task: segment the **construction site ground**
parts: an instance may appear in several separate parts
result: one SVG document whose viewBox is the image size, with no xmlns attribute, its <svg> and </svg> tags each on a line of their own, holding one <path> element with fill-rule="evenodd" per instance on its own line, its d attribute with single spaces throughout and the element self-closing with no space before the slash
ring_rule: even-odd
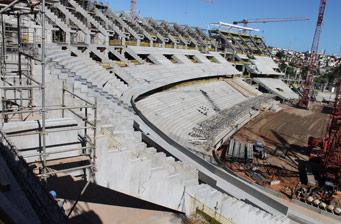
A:
<svg viewBox="0 0 341 224">
<path fill-rule="evenodd" d="M 310 150 L 307 146 L 309 136 L 318 137 L 324 136 L 329 122 L 328 108 L 324 105 L 320 104 L 313 104 L 311 110 L 305 110 L 296 108 L 286 105 L 280 105 L 283 109 L 278 112 L 272 112 L 268 111 L 264 112 L 256 118 L 251 121 L 236 133 L 234 137 L 242 142 L 249 142 L 254 144 L 257 140 L 262 142 L 268 157 L 264 160 L 260 159 L 255 156 L 252 167 L 254 171 L 259 173 L 265 177 L 269 181 L 265 183 L 257 183 L 264 185 L 273 190 L 282 192 L 289 196 L 290 190 L 298 184 L 300 180 L 299 166 L 306 163 L 308 161 Z M 233 170 L 239 175 L 247 179 L 252 182 L 258 182 L 246 174 L 246 169 L 244 165 L 236 163 L 226 163 L 227 167 Z M 270 181 L 278 181 L 274 184 L 270 185 Z"/>
</svg>

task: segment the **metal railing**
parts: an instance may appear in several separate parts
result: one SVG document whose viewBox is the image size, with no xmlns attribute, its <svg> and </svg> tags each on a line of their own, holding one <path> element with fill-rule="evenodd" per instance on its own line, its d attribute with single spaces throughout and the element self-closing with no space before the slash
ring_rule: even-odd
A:
<svg viewBox="0 0 341 224">
<path fill-rule="evenodd" d="M 72 144 L 80 144 L 82 147 L 75 147 L 70 149 L 54 151 L 49 153 L 49 149 L 59 147 L 65 143 L 63 143 L 52 145 L 45 145 L 46 148 L 45 153 L 42 149 L 42 145 L 36 148 L 32 148 L 29 150 L 37 150 L 37 153 L 26 156 L 24 158 L 30 158 L 35 157 L 44 158 L 46 159 L 39 162 L 42 166 L 42 171 L 45 170 L 46 172 L 40 172 L 38 176 L 46 179 L 50 176 L 59 173 L 68 173 L 72 171 L 80 170 L 84 170 L 84 179 L 87 179 L 87 174 L 89 174 L 89 179 L 94 180 L 95 171 L 96 139 L 97 102 L 97 100 L 93 103 L 75 94 L 66 88 L 63 83 L 62 106 L 48 107 L 45 108 L 46 112 L 57 111 L 61 111 L 61 117 L 64 118 L 68 114 L 75 118 L 81 126 L 54 128 L 46 128 L 45 135 L 62 132 L 66 133 L 74 131 L 79 131 L 79 135 L 80 141 Z M 49 161 L 49 156 L 58 154 L 62 155 L 56 159 L 62 160 L 68 158 L 63 156 L 66 152 L 71 152 L 73 151 L 79 151 L 79 156 L 86 156 L 89 163 L 87 166 L 81 165 L 77 167 L 47 171 L 51 169 L 48 165 Z M 43 132 L 41 127 L 32 130 L 24 131 L 19 133 L 15 132 L 6 134 L 10 137 L 31 136 L 38 136 L 38 142 L 42 142 Z M 29 113 L 33 114 L 40 113 L 41 109 L 33 109 L 35 110 L 10 111 L 2 113 L 8 116 L 19 113 Z M 68 106 L 66 103 L 68 97 L 72 98 L 75 105 Z M 92 113 L 90 117 L 90 112 Z"/>
<path fill-rule="evenodd" d="M 63 160 L 63 155 L 68 151 L 79 151 L 79 156 L 86 156 L 89 162 L 88 166 L 80 165 L 72 170 L 84 170 L 85 179 L 89 173 L 90 179 L 94 179 L 96 138 L 96 109 L 97 103 L 92 103 L 76 95 L 67 89 L 66 89 L 63 83 L 62 105 L 54 107 L 50 107 L 46 106 L 45 97 L 45 35 L 45 1 L 33 7 L 29 5 L 17 5 L 24 2 L 19 0 L 5 6 L 0 6 L 0 11 L 1 33 L 0 37 L 1 59 L 0 63 L 1 73 L 2 109 L 1 114 L 2 124 L 15 120 L 25 121 L 33 117 L 39 120 L 41 124 L 36 130 L 22 133 L 10 134 L 9 137 L 29 136 L 38 137 L 39 147 L 32 149 L 38 151 L 25 159 L 35 157 L 41 158 L 39 162 L 42 167 L 39 171 L 38 175 L 46 181 L 49 176 L 62 172 L 70 172 L 70 168 L 57 170 L 52 170 L 48 165 L 50 154 Z M 46 135 L 51 133 L 64 132 L 66 133 L 71 131 L 78 131 L 79 143 L 82 146 L 66 150 L 56 150 L 49 152 L 51 148 L 60 147 L 64 143 L 47 146 L 46 141 Z M 50 129 L 46 130 L 46 113 L 52 111 L 61 111 L 62 118 L 67 113 L 78 119 L 81 126 L 72 128 L 63 128 L 52 130 Z M 41 78 L 39 82 L 33 77 L 32 68 L 33 61 L 41 64 Z M 33 106 L 33 91 L 35 90 L 41 92 L 41 106 Z M 73 98 L 80 105 L 65 105 L 65 101 L 66 96 Z M 24 25 L 26 20 L 32 19 L 42 26 L 36 26 Z M 91 109 L 93 117 L 88 117 Z M 5 21 L 5 18 L 11 18 L 11 21 Z M 37 33 L 41 33 L 38 38 Z M 37 54 L 40 49 L 41 53 Z"/>
<path fill-rule="evenodd" d="M 30 31 L 24 24 L 28 22 L 31 15 L 35 15 L 38 13 L 37 9 L 31 9 L 22 5 L 16 5 L 23 2 L 17 1 L 13 5 L 1 6 L 1 21 L 0 37 L 1 41 L 1 59 L 0 63 L 1 71 L 1 80 L 2 84 L 0 88 L 2 95 L 1 103 L 2 107 L 2 112 L 12 112 L 24 110 L 32 108 L 33 101 L 32 97 L 33 93 L 33 89 L 40 89 L 42 85 L 32 78 L 32 61 L 35 60 L 42 62 L 41 59 L 36 58 L 37 39 L 36 32 Z M 2 121 L 7 122 L 14 118 L 22 120 L 26 120 L 26 116 L 22 113 L 14 114 L 11 117 L 6 114 L 2 114 Z M 5 21 L 5 18 L 12 18 L 12 22 Z"/>
</svg>

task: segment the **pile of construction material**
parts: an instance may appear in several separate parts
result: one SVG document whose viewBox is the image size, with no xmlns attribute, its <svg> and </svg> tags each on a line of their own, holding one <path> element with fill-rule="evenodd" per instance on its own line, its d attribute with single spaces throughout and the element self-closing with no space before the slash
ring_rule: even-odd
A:
<svg viewBox="0 0 341 224">
<path fill-rule="evenodd" d="M 341 197 L 341 192 L 336 189 L 336 187 L 326 185 L 323 187 L 316 187 L 306 186 L 300 185 L 302 186 L 297 186 L 295 190 L 294 191 L 294 198 L 295 198 L 302 202 L 333 214 L 337 216 L 341 216 L 341 202 L 340 195 Z"/>
<path fill-rule="evenodd" d="M 230 142 L 228 149 L 225 152 L 225 160 L 233 162 L 248 163 L 252 163 L 253 161 L 253 144 L 249 143 L 242 143 L 237 140 L 233 139 Z"/>
<path fill-rule="evenodd" d="M 196 142 L 208 151 L 212 149 L 216 148 L 217 144 L 221 139 L 221 133 L 226 132 L 226 130 L 238 129 L 255 115 L 261 107 L 272 102 L 273 100 L 273 95 L 264 94 L 263 95 L 251 98 L 236 105 L 230 108 L 221 111 L 215 115 L 200 123 L 195 126 L 189 134 L 193 138 L 190 142 L 195 142 L 195 138 L 199 140 Z M 206 141 L 201 141 L 204 139 Z"/>
</svg>

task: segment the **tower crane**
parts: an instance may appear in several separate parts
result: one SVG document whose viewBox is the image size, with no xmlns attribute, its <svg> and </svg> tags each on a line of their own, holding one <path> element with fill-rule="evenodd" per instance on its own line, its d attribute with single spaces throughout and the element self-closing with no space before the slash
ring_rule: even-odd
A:
<svg viewBox="0 0 341 224">
<path fill-rule="evenodd" d="M 335 99 L 331 115 L 331 117 L 326 136 L 324 138 L 320 139 L 312 137 L 309 137 L 309 146 L 319 146 L 321 149 L 318 155 L 317 159 L 321 162 L 322 168 L 322 176 L 325 180 L 330 181 L 330 180 L 339 185 L 341 184 L 341 113 L 341 79 L 340 77 L 336 84 Z M 309 104 L 310 89 L 312 85 L 313 81 L 313 73 L 315 69 L 320 38 L 324 16 L 327 0 L 320 0 L 320 5 L 318 18 L 315 32 L 308 67 L 308 73 L 306 79 L 304 83 L 304 91 L 302 96 L 299 101 L 298 106 L 304 108 L 308 108 Z"/>
<path fill-rule="evenodd" d="M 316 65 L 318 51 L 319 47 L 320 39 L 324 17 L 325 7 L 326 9 L 327 0 L 320 0 L 319 12 L 316 27 L 312 45 L 311 50 L 310 57 L 308 63 L 308 69 L 307 76 L 303 84 L 303 93 L 299 100 L 298 105 L 300 107 L 306 109 L 308 109 L 310 97 L 310 90 L 313 83 L 313 77 Z"/>
<path fill-rule="evenodd" d="M 250 23 L 266 23 L 281 22 L 285 22 L 302 21 L 306 21 L 311 19 L 304 17 L 292 17 L 290 18 L 266 18 L 248 19 L 244 19 L 240 21 L 234 21 L 233 23 L 234 25 L 243 24 L 243 26 L 247 26 Z"/>
</svg>

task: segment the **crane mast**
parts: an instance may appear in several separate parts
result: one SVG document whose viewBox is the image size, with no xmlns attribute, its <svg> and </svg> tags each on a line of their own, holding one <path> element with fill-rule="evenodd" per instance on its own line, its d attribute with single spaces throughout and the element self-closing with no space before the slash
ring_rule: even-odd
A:
<svg viewBox="0 0 341 224">
<path fill-rule="evenodd" d="M 303 84 L 303 93 L 300 99 L 299 98 L 298 106 L 305 109 L 308 109 L 310 97 L 310 93 L 311 87 L 313 83 L 313 77 L 316 66 L 316 64 L 321 34 L 324 17 L 325 7 L 326 9 L 327 0 L 321 0 L 320 3 L 319 12 L 316 27 L 312 45 L 310 57 L 308 63 L 308 70 L 306 79 Z"/>
<path fill-rule="evenodd" d="M 331 115 L 330 122 L 328 126 L 326 135 L 322 138 L 309 137 L 308 145 L 311 147 L 318 147 L 321 149 L 318 154 L 311 154 L 311 159 L 319 161 L 321 165 L 321 177 L 328 181 L 332 181 L 337 184 L 341 184 L 341 129 L 340 131 L 341 123 L 341 77 L 336 83 L 335 99 Z"/>
<path fill-rule="evenodd" d="M 330 122 L 328 130 L 328 136 L 325 138 L 322 150 L 323 165 L 324 171 L 324 178 L 333 180 L 337 183 L 341 184 L 341 132 L 340 128 L 341 126 L 341 77 L 336 84 L 335 100 Z"/>
<path fill-rule="evenodd" d="M 137 0 L 131 0 L 130 3 L 130 11 L 132 15 L 136 15 L 137 13 Z"/>
</svg>

